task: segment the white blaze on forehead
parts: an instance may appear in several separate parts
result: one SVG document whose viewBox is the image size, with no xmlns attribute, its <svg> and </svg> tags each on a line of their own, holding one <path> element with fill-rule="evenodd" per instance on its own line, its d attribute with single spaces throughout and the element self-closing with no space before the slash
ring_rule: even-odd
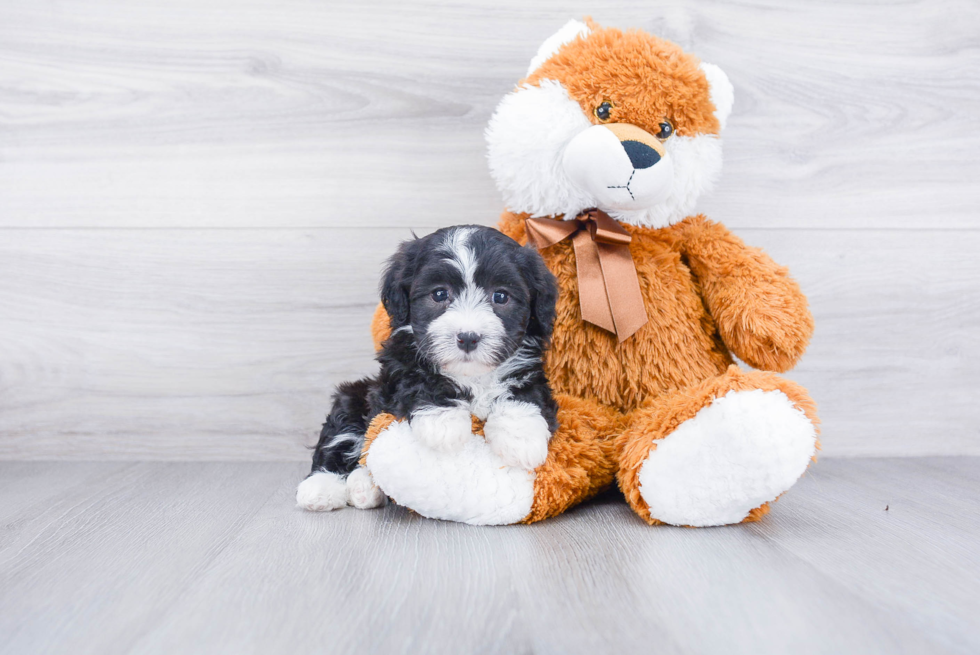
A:
<svg viewBox="0 0 980 655">
<path fill-rule="evenodd" d="M 475 285 L 474 279 L 476 267 L 476 256 L 468 244 L 471 235 L 475 232 L 475 228 L 454 228 L 446 237 L 441 247 L 442 251 L 450 256 L 446 259 L 457 268 L 463 276 L 466 286 L 470 287 Z"/>
<path fill-rule="evenodd" d="M 438 249 L 447 256 L 446 261 L 458 269 L 464 280 L 464 287 L 453 297 L 445 311 L 430 323 L 426 331 L 432 359 L 448 374 L 465 376 L 482 375 L 498 365 L 500 354 L 504 347 L 506 332 L 503 323 L 494 311 L 487 291 L 476 284 L 475 275 L 478 262 L 477 253 L 469 246 L 469 240 L 478 228 L 466 227 L 451 229 Z M 467 332 L 474 333 L 481 337 L 476 349 L 469 353 L 462 352 L 457 343 L 457 335 Z"/>
</svg>

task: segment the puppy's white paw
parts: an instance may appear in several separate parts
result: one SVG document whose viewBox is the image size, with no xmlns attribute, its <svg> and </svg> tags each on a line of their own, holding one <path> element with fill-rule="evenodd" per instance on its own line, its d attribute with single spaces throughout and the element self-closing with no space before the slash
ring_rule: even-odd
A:
<svg viewBox="0 0 980 655">
<path fill-rule="evenodd" d="M 367 509 L 379 507 L 385 503 L 386 497 L 379 487 L 375 485 L 370 473 L 365 467 L 359 467 L 349 474 L 346 481 L 347 501 L 351 506 L 361 509 Z"/>
<path fill-rule="evenodd" d="M 317 471 L 302 481 L 298 486 L 296 498 L 297 506 L 310 511 L 324 511 L 336 509 L 343 507 L 347 504 L 347 491 L 344 479 L 337 474 L 325 471 Z"/>
<path fill-rule="evenodd" d="M 492 450 L 509 466 L 532 470 L 544 463 L 548 453 L 548 446 L 551 435 L 547 422 L 542 415 L 539 408 L 529 403 L 513 402 L 500 403 L 488 416 L 483 432 Z"/>
<path fill-rule="evenodd" d="M 421 442 L 434 450 L 442 452 L 453 452 L 459 450 L 472 435 L 472 423 L 469 411 L 460 407 L 430 407 L 415 411 L 410 418 L 410 424 L 413 435 Z"/>
</svg>

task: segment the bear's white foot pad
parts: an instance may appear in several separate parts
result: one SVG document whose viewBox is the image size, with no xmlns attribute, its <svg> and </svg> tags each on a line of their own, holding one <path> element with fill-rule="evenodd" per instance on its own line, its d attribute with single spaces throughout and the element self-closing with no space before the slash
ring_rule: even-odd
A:
<svg viewBox="0 0 980 655">
<path fill-rule="evenodd" d="M 380 489 L 374 482 L 371 475 L 365 467 L 359 467 L 349 474 L 346 481 L 347 501 L 351 506 L 360 509 L 368 509 L 380 507 L 385 504 L 386 497 Z"/>
<path fill-rule="evenodd" d="M 658 441 L 641 468 L 639 475 L 640 493 L 649 508 L 652 517 L 671 525 L 710 526 L 733 524 L 742 521 L 751 510 L 773 500 L 792 486 L 804 472 L 816 450 L 816 426 L 780 391 L 731 391 L 706 406 L 666 437 Z"/>
<path fill-rule="evenodd" d="M 533 503 L 535 473 L 524 469 L 508 467 L 479 435 L 470 435 L 457 451 L 449 453 L 433 450 L 421 442 L 406 422 L 395 422 L 379 434 L 372 443 L 368 452 L 367 465 L 377 485 L 396 502 L 428 518 L 450 520 L 477 525 L 500 525 L 516 523 L 529 515 Z"/>
<path fill-rule="evenodd" d="M 325 511 L 337 509 L 343 507 L 347 504 L 347 488 L 344 478 L 334 473 L 323 471 L 317 471 L 305 479 L 298 485 L 296 497 L 297 506 L 310 511 Z"/>
</svg>

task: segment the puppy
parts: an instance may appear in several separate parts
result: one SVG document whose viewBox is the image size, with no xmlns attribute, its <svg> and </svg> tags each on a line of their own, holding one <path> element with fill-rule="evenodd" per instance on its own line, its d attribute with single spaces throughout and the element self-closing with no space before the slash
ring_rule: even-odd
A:
<svg viewBox="0 0 980 655">
<path fill-rule="evenodd" d="M 314 453 L 312 472 L 297 488 L 297 505 L 315 511 L 335 509 L 347 504 L 362 508 L 380 506 L 386 499 L 365 468 L 357 466 L 368 425 L 375 415 L 386 412 L 408 421 L 415 437 L 435 450 L 447 452 L 460 448 L 471 435 L 471 414 L 485 421 L 484 434 L 490 447 L 506 465 L 532 470 L 545 461 L 551 436 L 557 428 L 557 408 L 543 370 L 542 353 L 552 332 L 557 294 L 556 281 L 535 250 L 520 245 L 495 229 L 478 226 L 461 226 L 442 229 L 426 237 L 403 243 L 388 263 L 382 282 L 381 297 L 393 330 L 377 358 L 382 368 L 376 377 L 339 385 Z"/>
</svg>

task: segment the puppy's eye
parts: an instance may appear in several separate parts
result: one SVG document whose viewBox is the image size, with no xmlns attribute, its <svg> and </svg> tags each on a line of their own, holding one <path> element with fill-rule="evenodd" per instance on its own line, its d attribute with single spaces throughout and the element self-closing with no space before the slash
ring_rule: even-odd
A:
<svg viewBox="0 0 980 655">
<path fill-rule="evenodd" d="M 594 109 L 594 114 L 600 121 L 604 122 L 609 120 L 613 106 L 609 101 L 603 101 L 599 106 Z"/>
<path fill-rule="evenodd" d="M 503 305 L 507 303 L 509 299 L 509 294 L 505 291 L 497 291 L 493 293 L 492 299 L 495 304 Z"/>
<path fill-rule="evenodd" d="M 659 124 L 660 131 L 655 136 L 662 141 L 667 140 L 674 132 L 673 126 L 669 120 L 665 119 L 664 121 Z"/>
<path fill-rule="evenodd" d="M 436 302 L 440 303 L 444 302 L 448 299 L 449 295 L 447 290 L 441 288 L 433 291 L 431 294 L 432 299 Z"/>
</svg>

